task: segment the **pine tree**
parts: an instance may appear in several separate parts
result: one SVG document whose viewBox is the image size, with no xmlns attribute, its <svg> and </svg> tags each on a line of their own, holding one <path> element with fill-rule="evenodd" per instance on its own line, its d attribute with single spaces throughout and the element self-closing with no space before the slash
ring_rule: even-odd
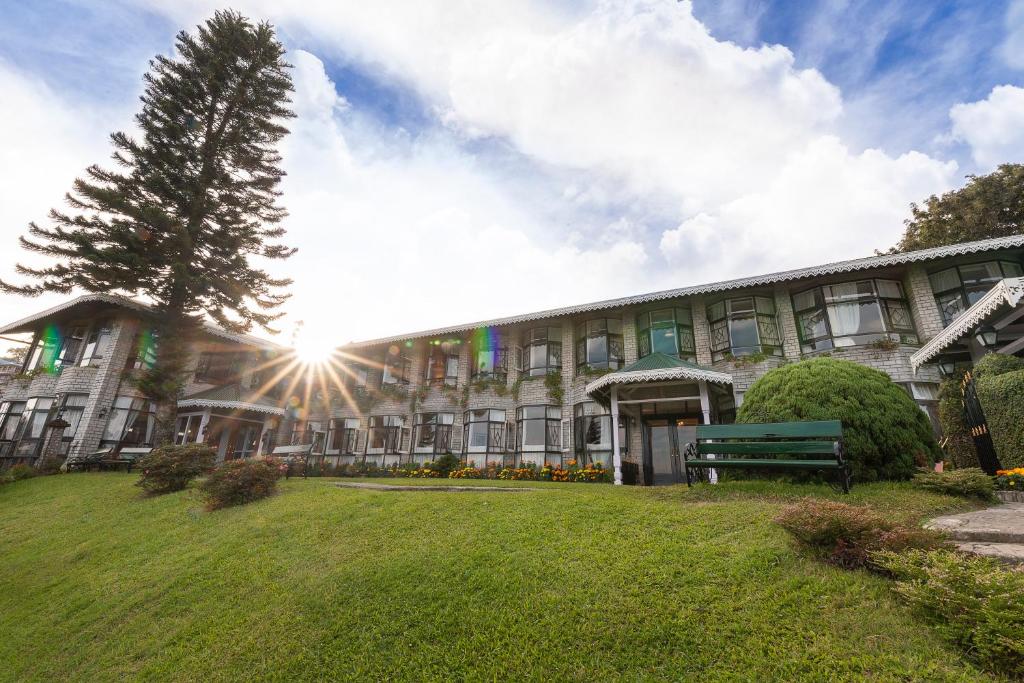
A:
<svg viewBox="0 0 1024 683">
<path fill-rule="evenodd" d="M 219 11 L 193 34 L 179 32 L 174 57 L 156 56 L 145 75 L 141 110 L 135 117 L 141 132 L 140 140 L 120 131 L 111 134 L 116 171 L 91 165 L 66 196 L 70 211 L 50 210 L 51 227 L 30 223 L 27 236 L 19 239 L 25 249 L 55 258 L 54 264 L 39 268 L 17 265 L 17 271 L 29 278 L 29 284 L 17 285 L 0 281 L 0 290 L 32 296 L 45 292 L 111 292 L 148 299 L 155 311 L 156 357 L 153 367 L 138 380 L 141 391 L 157 403 L 156 443 L 167 442 L 173 433 L 177 401 L 185 380 L 189 344 L 206 318 L 231 331 L 245 332 L 255 324 L 267 329 L 282 314 L 273 312 L 289 296 L 282 290 L 292 281 L 275 278 L 252 263 L 253 258 L 286 259 L 295 251 L 276 242 L 285 233 L 280 224 L 287 214 L 277 203 L 282 172 L 276 145 L 288 132 L 283 122 L 294 115 L 288 107 L 292 85 L 283 49 L 269 23 L 253 24 L 236 12 Z"/>
</svg>

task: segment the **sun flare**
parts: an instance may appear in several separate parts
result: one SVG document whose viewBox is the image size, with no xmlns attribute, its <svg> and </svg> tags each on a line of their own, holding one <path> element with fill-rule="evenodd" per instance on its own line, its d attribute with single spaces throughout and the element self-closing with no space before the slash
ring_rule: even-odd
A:
<svg viewBox="0 0 1024 683">
<path fill-rule="evenodd" d="M 306 331 L 295 340 L 295 350 L 297 358 L 300 362 L 310 365 L 319 365 L 324 363 L 331 357 L 335 350 L 335 346 L 330 338 Z"/>
</svg>

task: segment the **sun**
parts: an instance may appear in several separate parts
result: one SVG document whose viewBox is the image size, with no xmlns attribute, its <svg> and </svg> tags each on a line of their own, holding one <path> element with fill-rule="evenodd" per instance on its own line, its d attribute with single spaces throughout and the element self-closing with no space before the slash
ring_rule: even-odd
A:
<svg viewBox="0 0 1024 683">
<path fill-rule="evenodd" d="M 308 365 L 320 365 L 326 362 L 333 354 L 336 348 L 329 337 L 316 334 L 309 331 L 303 331 L 295 341 L 295 352 L 299 361 Z"/>
</svg>

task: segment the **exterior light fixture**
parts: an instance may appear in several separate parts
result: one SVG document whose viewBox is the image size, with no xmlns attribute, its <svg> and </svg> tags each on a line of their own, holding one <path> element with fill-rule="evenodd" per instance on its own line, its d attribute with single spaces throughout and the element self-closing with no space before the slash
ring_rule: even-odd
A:
<svg viewBox="0 0 1024 683">
<path fill-rule="evenodd" d="M 955 362 L 951 359 L 946 359 L 941 361 L 937 364 L 940 374 L 944 376 L 950 376 L 954 373 L 955 369 Z"/>
<path fill-rule="evenodd" d="M 983 347 L 990 348 L 996 346 L 997 336 L 997 331 L 992 327 L 987 325 L 978 328 L 975 332 L 975 338 Z"/>
</svg>

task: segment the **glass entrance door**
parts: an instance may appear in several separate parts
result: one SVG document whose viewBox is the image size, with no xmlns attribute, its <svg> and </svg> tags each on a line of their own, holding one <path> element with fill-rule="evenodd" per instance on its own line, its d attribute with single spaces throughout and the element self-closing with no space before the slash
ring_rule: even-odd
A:
<svg viewBox="0 0 1024 683">
<path fill-rule="evenodd" d="M 690 417 L 668 417 L 664 418 L 649 418 L 644 421 L 644 479 L 647 484 L 662 485 L 680 483 L 684 481 L 682 465 L 682 452 L 690 442 L 694 440 L 698 419 Z"/>
</svg>

